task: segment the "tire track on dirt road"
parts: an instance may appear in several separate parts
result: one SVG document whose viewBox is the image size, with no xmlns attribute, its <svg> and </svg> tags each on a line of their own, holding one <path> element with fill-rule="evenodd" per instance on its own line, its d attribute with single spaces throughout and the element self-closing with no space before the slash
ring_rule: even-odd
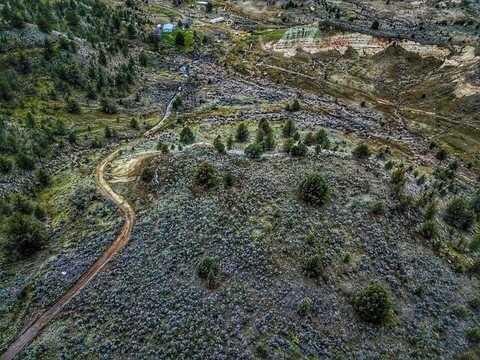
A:
<svg viewBox="0 0 480 360">
<path fill-rule="evenodd" d="M 2 356 L 2 360 L 8 360 L 12 359 L 31 343 L 34 339 L 49 322 L 83 289 L 128 242 L 135 222 L 135 212 L 129 203 L 121 196 L 113 191 L 110 185 L 105 179 L 105 169 L 110 162 L 119 154 L 120 150 L 116 150 L 103 160 L 96 168 L 96 181 L 98 189 L 106 199 L 110 200 L 117 206 L 125 220 L 124 224 L 120 233 L 116 239 L 103 254 L 76 282 L 64 295 L 47 310 L 38 317 L 33 323 L 29 325 L 17 339 L 13 342 Z"/>
<path fill-rule="evenodd" d="M 121 153 L 118 148 L 97 165 L 96 172 L 96 183 L 98 191 L 108 200 L 112 201 L 117 207 L 121 213 L 124 219 L 124 224 L 120 233 L 116 239 L 104 253 L 95 262 L 73 285 L 66 293 L 45 311 L 38 316 L 33 322 L 26 326 L 14 342 L 10 344 L 5 353 L 1 356 L 1 360 L 9 360 L 13 359 L 25 349 L 40 333 L 43 329 L 80 291 L 86 287 L 89 283 L 128 242 L 134 225 L 136 216 L 132 207 L 125 198 L 114 192 L 107 180 L 105 178 L 105 168 Z M 174 102 L 181 90 L 181 86 L 168 103 L 163 117 L 158 124 L 144 134 L 147 138 L 152 136 L 159 131 L 171 114 Z M 153 152 L 148 156 L 154 156 L 157 152 Z"/>
</svg>

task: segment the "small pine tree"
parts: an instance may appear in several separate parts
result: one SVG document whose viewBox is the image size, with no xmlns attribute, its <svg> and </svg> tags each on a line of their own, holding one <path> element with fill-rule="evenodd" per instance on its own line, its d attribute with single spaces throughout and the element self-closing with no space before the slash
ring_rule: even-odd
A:
<svg viewBox="0 0 480 360">
<path fill-rule="evenodd" d="M 169 148 L 167 144 L 160 142 L 158 142 L 157 146 L 156 144 L 156 149 L 157 151 L 161 151 L 164 154 L 168 154 L 169 152 Z"/>
<path fill-rule="evenodd" d="M 235 183 L 235 177 L 229 172 L 225 174 L 223 178 L 223 181 L 225 188 L 229 188 L 233 186 Z"/>
<path fill-rule="evenodd" d="M 184 47 L 185 45 L 185 37 L 183 33 L 183 32 L 180 31 L 176 33 L 175 40 L 175 44 L 179 47 Z"/>
<path fill-rule="evenodd" d="M 78 102 L 73 98 L 69 98 L 67 101 L 67 105 L 66 106 L 67 112 L 71 113 L 72 114 L 80 114 L 81 112 L 81 108 Z"/>
<path fill-rule="evenodd" d="M 249 132 L 246 124 L 242 122 L 242 123 L 239 124 L 236 131 L 236 135 L 235 137 L 237 142 L 244 143 L 248 140 L 249 136 Z"/>
<path fill-rule="evenodd" d="M 310 146 L 315 145 L 316 143 L 316 141 L 315 134 L 311 131 L 307 133 L 304 140 L 305 145 Z"/>
<path fill-rule="evenodd" d="M 353 299 L 353 307 L 362 320 L 372 323 L 377 324 L 383 323 L 387 320 L 389 315 L 393 311 L 393 306 L 390 294 L 384 287 L 379 284 L 373 283 L 368 286 L 356 294 Z"/>
<path fill-rule="evenodd" d="M 130 123 L 130 127 L 135 130 L 139 130 L 139 127 L 137 119 L 134 116 L 132 119 L 131 117 Z"/>
<path fill-rule="evenodd" d="M 215 138 L 214 142 L 214 146 L 217 151 L 221 154 L 225 154 L 226 153 L 225 146 L 222 141 L 220 135 L 219 135 Z"/>
<path fill-rule="evenodd" d="M 229 135 L 228 139 L 227 137 L 227 149 L 230 150 L 233 148 L 233 143 L 234 143 L 232 135 Z"/>
<path fill-rule="evenodd" d="M 365 159 L 369 157 L 371 153 L 369 148 L 367 144 L 363 143 L 360 143 L 352 152 L 353 156 L 359 159 Z"/>
<path fill-rule="evenodd" d="M 36 177 L 37 181 L 42 188 L 46 187 L 51 183 L 51 179 L 49 175 L 42 169 L 39 169 L 36 173 Z"/>
<path fill-rule="evenodd" d="M 444 220 L 450 225 L 463 230 L 468 230 L 472 225 L 474 221 L 474 213 L 469 202 L 468 202 L 463 198 L 455 198 L 449 202 L 445 211 L 444 216 Z"/>
<path fill-rule="evenodd" d="M 273 132 L 269 132 L 264 138 L 262 143 L 265 151 L 271 151 L 275 149 L 275 141 L 274 137 Z"/>
<path fill-rule="evenodd" d="M 293 137 L 296 132 L 297 132 L 296 129 L 295 125 L 292 119 L 288 119 L 285 123 L 282 129 L 282 133 L 284 138 L 288 138 Z"/>
<path fill-rule="evenodd" d="M 104 135 L 106 139 L 108 139 L 112 138 L 112 132 L 109 126 L 106 126 L 104 130 Z"/>
<path fill-rule="evenodd" d="M 306 155 L 308 150 L 306 146 L 303 142 L 302 143 L 301 141 L 296 144 L 293 145 L 290 150 L 290 154 L 295 157 L 302 157 Z"/>
<path fill-rule="evenodd" d="M 299 194 L 301 199 L 307 203 L 314 205 L 323 205 L 326 201 L 328 197 L 329 189 L 328 185 L 326 181 L 320 174 L 316 173 L 312 173 L 305 176 L 299 187 Z"/>
<path fill-rule="evenodd" d="M 257 143 L 252 143 L 245 148 L 245 153 L 248 157 L 252 159 L 259 159 L 263 152 L 263 148 L 261 144 Z"/>
<path fill-rule="evenodd" d="M 218 182 L 216 169 L 212 165 L 207 162 L 201 162 L 197 167 L 194 176 L 194 184 L 205 189 L 210 189 L 216 186 Z"/>
<path fill-rule="evenodd" d="M 180 142 L 186 145 L 191 144 L 195 141 L 195 136 L 191 129 L 187 126 L 185 126 L 182 130 L 180 134 Z"/>
<path fill-rule="evenodd" d="M 315 143 L 324 149 L 328 149 L 330 147 L 330 143 L 327 132 L 323 129 L 320 129 L 316 132 L 315 137 Z"/>
<path fill-rule="evenodd" d="M 3 156 L 0 156 L 0 173 L 5 174 L 9 173 L 12 170 L 13 166 L 12 161 L 9 159 Z"/>
</svg>

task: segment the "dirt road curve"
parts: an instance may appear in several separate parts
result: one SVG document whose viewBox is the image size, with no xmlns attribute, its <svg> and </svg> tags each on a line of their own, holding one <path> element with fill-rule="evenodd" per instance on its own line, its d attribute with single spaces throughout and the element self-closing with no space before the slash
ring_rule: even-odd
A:
<svg viewBox="0 0 480 360">
<path fill-rule="evenodd" d="M 30 325 L 23 332 L 10 346 L 0 359 L 4 360 L 8 360 L 12 359 L 24 349 L 40 332 L 62 309 L 67 304 L 84 288 L 113 257 L 116 254 L 127 244 L 135 221 L 135 213 L 133 209 L 123 197 L 115 193 L 104 177 L 104 173 L 106 166 L 118 155 L 119 149 L 104 159 L 97 167 L 96 172 L 96 181 L 98 190 L 108 199 L 114 202 L 121 212 L 125 220 L 122 230 L 116 239 L 106 251 L 77 281 L 59 300 L 43 313 Z"/>
</svg>

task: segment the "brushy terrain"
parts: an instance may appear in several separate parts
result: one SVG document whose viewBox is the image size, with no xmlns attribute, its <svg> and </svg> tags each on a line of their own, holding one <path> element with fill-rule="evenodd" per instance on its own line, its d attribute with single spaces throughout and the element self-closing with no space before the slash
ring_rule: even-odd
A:
<svg viewBox="0 0 480 360">
<path fill-rule="evenodd" d="M 108 155 L 119 150 L 103 176 L 134 208 L 136 222 L 128 245 L 52 320 L 18 358 L 103 358 L 290 359 L 373 359 L 380 358 L 475 359 L 480 357 L 480 193 L 478 186 L 480 163 L 480 86 L 479 5 L 472 1 L 267 1 L 218 0 L 204 4 L 178 0 L 79 0 L 65 1 L 7 0 L 0 4 L 0 353 L 4 352 L 31 322 L 60 298 L 114 241 L 122 225 L 121 213 L 101 195 L 95 180 L 97 164 Z M 169 22 L 176 28 L 171 32 L 155 35 L 157 25 Z M 157 134 L 143 136 L 166 115 Z"/>
<path fill-rule="evenodd" d="M 360 161 L 333 154 L 312 155 L 300 160 L 281 155 L 262 161 L 249 160 L 233 155 L 219 155 L 213 148 L 198 146 L 177 154 L 164 155 L 149 166 L 156 170 L 152 184 L 139 183 L 132 191 L 138 194 L 136 203 L 139 219 L 130 244 L 113 264 L 92 285 L 70 304 L 64 313 L 27 352 L 30 357 L 77 353 L 87 356 L 101 353 L 108 358 L 123 356 L 174 358 L 182 357 L 203 358 L 289 358 L 293 357 L 334 358 L 389 356 L 435 358 L 452 356 L 468 344 L 463 332 L 475 325 L 477 293 L 475 282 L 469 275 L 456 273 L 448 263 L 437 256 L 428 243 L 417 234 L 417 213 L 399 211 L 397 201 L 392 197 L 388 173 L 373 160 Z M 371 282 L 379 282 L 393 295 L 394 311 L 385 326 L 372 326 L 361 322 L 352 307 L 352 296 Z M 325 178 L 331 190 L 329 201 L 322 207 L 307 205 L 299 199 L 297 190 L 304 174 L 318 170 Z M 199 188 L 194 183 L 195 168 L 203 161 L 208 161 L 216 170 L 219 185 L 207 191 Z M 219 267 L 212 285 L 199 277 L 198 268 L 205 257 L 215 257 Z M 319 257 L 318 272 L 313 275 L 308 271 L 309 260 Z M 221 177 L 228 173 L 235 179 L 232 187 L 225 187 Z M 371 213 L 372 203 L 383 203 L 382 214 Z"/>
</svg>

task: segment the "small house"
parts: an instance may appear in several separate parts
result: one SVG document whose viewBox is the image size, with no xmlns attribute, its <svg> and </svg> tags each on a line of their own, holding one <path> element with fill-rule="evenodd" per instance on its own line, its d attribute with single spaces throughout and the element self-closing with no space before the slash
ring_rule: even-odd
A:
<svg viewBox="0 0 480 360">
<path fill-rule="evenodd" d="M 163 32 L 164 33 L 170 33 L 174 31 L 176 26 L 172 23 L 167 23 L 165 24 L 158 24 L 155 29 L 154 31 L 154 35 L 157 36 L 161 36 Z"/>
<path fill-rule="evenodd" d="M 225 18 L 223 17 L 216 17 L 218 18 L 211 19 L 209 22 L 212 24 L 216 24 L 221 23 L 225 21 Z"/>
</svg>

